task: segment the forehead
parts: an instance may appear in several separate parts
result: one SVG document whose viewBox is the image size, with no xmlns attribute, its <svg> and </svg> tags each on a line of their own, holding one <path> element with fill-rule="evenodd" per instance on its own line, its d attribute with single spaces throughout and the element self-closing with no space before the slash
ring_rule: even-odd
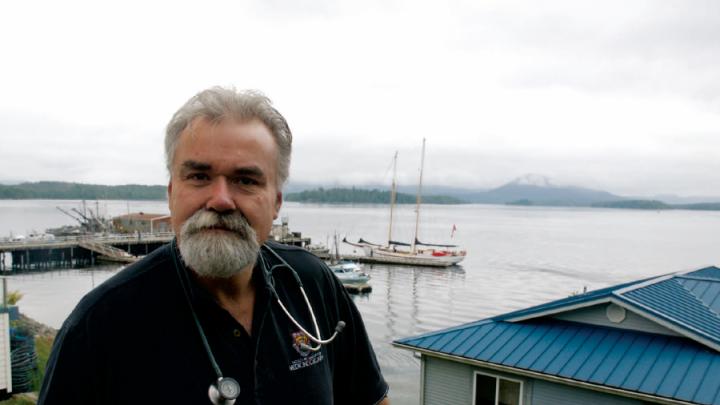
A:
<svg viewBox="0 0 720 405">
<path fill-rule="evenodd" d="M 213 121 L 202 117 L 194 120 L 181 134 L 179 138 L 173 161 L 173 166 L 182 165 L 184 161 L 190 159 L 211 164 L 215 161 L 228 163 L 230 161 L 250 161 L 256 164 L 263 163 L 273 167 L 277 160 L 278 151 L 276 143 L 270 131 L 261 121 L 256 119 L 242 120 L 229 120 Z"/>
</svg>

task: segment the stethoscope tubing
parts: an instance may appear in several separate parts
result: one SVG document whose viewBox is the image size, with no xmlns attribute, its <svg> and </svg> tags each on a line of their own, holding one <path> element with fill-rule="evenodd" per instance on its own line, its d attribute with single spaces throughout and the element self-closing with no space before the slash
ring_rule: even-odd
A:
<svg viewBox="0 0 720 405">
<path fill-rule="evenodd" d="M 182 289 L 194 321 L 199 332 L 200 337 L 213 369 L 217 375 L 218 379 L 222 379 L 223 377 L 221 370 L 215 359 L 208 341 L 193 305 L 192 302 L 189 291 L 189 285 L 190 281 L 187 272 L 183 271 L 179 265 L 176 253 L 176 241 L 174 238 L 171 243 L 172 256 L 176 271 L 180 281 Z"/>
<path fill-rule="evenodd" d="M 337 325 L 333 334 L 327 339 L 322 339 L 321 333 L 319 327 L 316 316 L 302 283 L 296 271 L 284 259 L 268 246 L 265 243 L 263 246 L 278 259 L 282 263 L 272 266 L 266 273 L 271 281 L 270 285 L 270 289 L 276 300 L 279 306 L 291 322 L 307 336 L 312 342 L 316 343 L 316 346 L 302 344 L 303 348 L 316 352 L 320 350 L 322 346 L 328 344 L 334 340 L 338 334 L 344 328 L 345 323 L 341 321 Z M 308 331 L 295 319 L 282 302 L 274 287 L 274 281 L 273 274 L 274 270 L 281 267 L 287 268 L 291 273 L 295 279 L 308 309 L 315 331 L 315 335 Z M 264 257 L 261 256 L 263 270 L 267 269 Z"/>
<path fill-rule="evenodd" d="M 299 344 L 304 349 L 317 352 L 325 345 L 331 343 L 343 329 L 345 325 L 344 321 L 339 321 L 335 328 L 334 333 L 327 339 L 322 339 L 319 326 L 314 311 L 298 274 L 292 266 L 288 263 L 276 252 L 266 244 L 262 244 L 259 254 L 262 269 L 268 280 L 267 284 L 276 301 L 289 320 L 312 341 L 317 345 Z M 233 379 L 224 377 L 222 372 L 215 358 L 191 300 L 190 293 L 190 280 L 187 272 L 182 270 L 177 257 L 176 238 L 171 241 L 172 258 L 182 289 L 208 358 L 217 377 L 217 382 L 210 386 L 210 398 L 213 403 L 233 404 L 240 391 L 240 385 Z M 282 302 L 274 286 L 273 270 L 285 267 L 296 281 L 307 307 L 315 330 L 316 336 L 309 332 L 295 319 Z M 275 265 L 268 269 L 262 251 L 263 247 L 281 262 Z M 237 389 L 233 396 L 225 396 L 220 388 L 224 382 L 231 384 L 235 384 Z"/>
</svg>

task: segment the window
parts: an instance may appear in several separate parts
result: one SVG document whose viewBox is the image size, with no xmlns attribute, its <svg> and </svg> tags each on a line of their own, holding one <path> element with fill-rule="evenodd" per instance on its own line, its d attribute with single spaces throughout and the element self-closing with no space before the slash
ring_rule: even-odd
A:
<svg viewBox="0 0 720 405">
<path fill-rule="evenodd" d="M 487 374 L 476 372 L 474 389 L 475 395 L 474 405 L 522 405 L 521 397 L 522 395 L 522 382 L 518 380 L 513 380 Z"/>
</svg>

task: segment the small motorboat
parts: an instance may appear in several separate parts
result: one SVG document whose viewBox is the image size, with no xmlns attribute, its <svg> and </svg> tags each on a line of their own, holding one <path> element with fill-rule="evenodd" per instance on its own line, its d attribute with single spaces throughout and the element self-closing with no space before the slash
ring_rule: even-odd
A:
<svg viewBox="0 0 720 405">
<path fill-rule="evenodd" d="M 362 267 L 358 263 L 343 260 L 338 263 L 328 266 L 343 284 L 363 284 L 368 282 L 370 278 L 369 275 L 361 271 Z"/>
</svg>

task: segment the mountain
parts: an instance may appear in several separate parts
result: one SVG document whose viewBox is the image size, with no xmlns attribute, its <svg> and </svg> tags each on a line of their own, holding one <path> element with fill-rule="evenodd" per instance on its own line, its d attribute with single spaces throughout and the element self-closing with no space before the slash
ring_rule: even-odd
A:
<svg viewBox="0 0 720 405">
<path fill-rule="evenodd" d="M 603 202 L 624 200 L 625 198 L 608 192 L 572 186 L 555 186 L 546 176 L 532 175 L 525 175 L 494 189 L 486 191 L 472 193 L 465 196 L 468 202 L 477 203 L 484 203 L 503 204 L 520 202 L 524 205 L 563 205 L 580 206 Z"/>
<path fill-rule="evenodd" d="M 603 191 L 571 186 L 555 186 L 548 177 L 535 174 L 528 174 L 517 178 L 499 187 L 489 190 L 460 188 L 456 187 L 431 185 L 423 186 L 423 196 L 440 195 L 452 197 L 468 203 L 503 204 L 518 203 L 525 205 L 556 205 L 585 206 L 597 203 L 625 200 L 627 198 Z M 297 193 L 308 190 L 322 187 L 315 184 L 303 183 L 289 183 L 285 190 L 286 193 Z M 398 192 L 414 195 L 418 188 L 413 185 L 399 185 Z M 390 185 L 363 185 L 355 188 L 383 190 L 389 190 Z"/>
<path fill-rule="evenodd" d="M 519 185 L 529 186 L 544 187 L 554 187 L 550 180 L 547 176 L 536 174 L 531 173 L 519 177 L 510 182 L 510 184 Z"/>
</svg>

